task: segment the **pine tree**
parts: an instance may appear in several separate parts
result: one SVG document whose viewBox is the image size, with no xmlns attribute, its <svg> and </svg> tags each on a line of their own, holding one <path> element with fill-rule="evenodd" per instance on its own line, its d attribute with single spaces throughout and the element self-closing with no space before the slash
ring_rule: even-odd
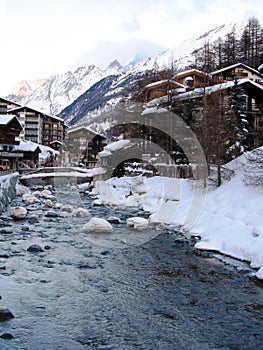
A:
<svg viewBox="0 0 263 350">
<path fill-rule="evenodd" d="M 234 83 L 234 85 L 230 93 L 232 107 L 237 117 L 238 123 L 238 127 L 239 129 L 237 135 L 237 143 L 239 143 L 240 152 L 245 152 L 243 151 L 247 148 L 246 145 L 246 140 L 248 136 L 248 132 L 247 128 L 248 124 L 247 117 L 245 113 L 246 109 L 246 95 L 244 90 L 241 85 L 239 85 L 237 78 L 235 78 Z"/>
<path fill-rule="evenodd" d="M 223 47 L 223 62 L 224 66 L 228 66 L 233 64 L 236 63 L 236 59 L 238 55 L 237 53 L 238 49 L 238 41 L 237 41 L 235 28 L 233 26 L 232 32 L 231 32 L 226 35 Z"/>
<path fill-rule="evenodd" d="M 263 50 L 263 31 L 259 22 L 254 16 L 248 20 L 248 23 L 245 28 L 241 37 L 240 42 L 240 54 L 243 58 L 243 62 L 255 68 L 260 64 L 262 60 Z"/>
</svg>

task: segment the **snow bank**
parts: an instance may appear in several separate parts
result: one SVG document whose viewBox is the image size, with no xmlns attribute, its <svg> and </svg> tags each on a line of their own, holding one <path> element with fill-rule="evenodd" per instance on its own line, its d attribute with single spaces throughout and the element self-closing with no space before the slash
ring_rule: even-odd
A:
<svg viewBox="0 0 263 350">
<path fill-rule="evenodd" d="M 197 249 L 217 251 L 227 255 L 250 263 L 252 268 L 259 269 L 255 276 L 263 280 L 263 161 L 263 146 L 251 152 L 248 152 L 226 166 L 235 173 L 232 179 L 218 188 L 210 190 L 205 198 L 200 186 L 200 194 L 198 194 L 198 187 L 195 180 L 191 180 L 159 177 L 147 178 L 142 177 L 110 179 L 104 182 L 97 182 L 94 190 L 102 204 L 129 207 L 134 206 L 150 213 L 149 222 L 153 224 L 160 223 L 178 225 L 188 231 L 191 235 L 200 237 L 200 241 L 196 245 Z"/>
</svg>

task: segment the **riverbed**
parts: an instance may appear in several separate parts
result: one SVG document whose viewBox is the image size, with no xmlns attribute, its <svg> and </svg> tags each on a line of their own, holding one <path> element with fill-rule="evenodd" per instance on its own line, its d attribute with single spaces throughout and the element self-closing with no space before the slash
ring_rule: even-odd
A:
<svg viewBox="0 0 263 350">
<path fill-rule="evenodd" d="M 245 263 L 222 261 L 210 253 L 198 254 L 193 247 L 195 242 L 186 238 L 180 231 L 163 227 L 147 228 L 144 232 L 127 229 L 126 219 L 134 215 L 145 216 L 138 210 L 92 206 L 94 198 L 84 194 L 72 194 L 72 188 L 65 188 L 54 191 L 55 197 L 89 209 L 91 215 L 107 219 L 112 216 L 118 217 L 121 221 L 113 224 L 114 232 L 103 236 L 82 233 L 81 227 L 89 219 L 46 215 L 50 210 L 43 201 L 27 205 L 28 216 L 25 220 L 14 221 L 9 217 L 8 208 L 0 217 L 0 285 L 1 305 L 9 308 L 16 318 L 0 323 L 1 334 L 10 333 L 13 339 L 0 339 L 0 348 L 6 350 L 14 349 L 55 350 L 110 349 L 123 350 L 137 349 L 162 350 L 255 350 L 263 349 L 263 287 L 251 277 L 251 270 Z M 35 243 L 43 249 L 36 252 L 27 249 Z M 11 205 L 26 205 L 17 196 Z M 59 213 L 59 208 L 51 211 Z"/>
</svg>

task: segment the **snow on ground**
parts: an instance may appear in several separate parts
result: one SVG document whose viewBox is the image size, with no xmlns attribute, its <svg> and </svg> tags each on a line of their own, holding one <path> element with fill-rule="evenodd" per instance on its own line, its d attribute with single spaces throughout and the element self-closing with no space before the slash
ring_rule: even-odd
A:
<svg viewBox="0 0 263 350">
<path fill-rule="evenodd" d="M 139 207 L 150 213 L 150 223 L 154 224 L 161 223 L 180 226 L 194 236 L 201 237 L 196 245 L 196 249 L 216 251 L 221 253 L 250 263 L 252 267 L 258 269 L 257 277 L 263 280 L 263 169 L 262 165 L 263 153 L 263 146 L 240 157 L 226 166 L 235 173 L 230 181 L 225 182 L 220 188 L 210 189 L 206 196 L 205 190 L 201 196 L 201 185 L 199 186 L 200 192 L 197 197 L 194 193 L 196 182 L 192 180 L 179 179 L 159 177 L 145 178 L 141 176 L 128 178 L 126 177 L 97 182 L 94 191 L 102 204 L 118 206 Z M 195 212 L 194 221 L 191 212 Z"/>
</svg>

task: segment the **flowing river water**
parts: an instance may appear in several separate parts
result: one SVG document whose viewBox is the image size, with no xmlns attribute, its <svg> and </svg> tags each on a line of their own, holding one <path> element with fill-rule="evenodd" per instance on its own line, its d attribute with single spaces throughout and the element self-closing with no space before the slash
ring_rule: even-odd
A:
<svg viewBox="0 0 263 350">
<path fill-rule="evenodd" d="M 243 263 L 230 264 L 220 261 L 214 254 L 197 254 L 194 249 L 194 243 L 187 239 L 178 231 L 159 228 L 159 234 L 144 243 L 121 249 L 115 247 L 97 244 L 78 228 L 89 219 L 86 218 L 69 218 L 46 216 L 48 209 L 42 202 L 27 206 L 29 215 L 24 221 L 14 221 L 9 217 L 8 208 L 0 217 L 0 285 L 1 305 L 9 308 L 16 318 L 0 323 L 0 335 L 7 333 L 12 335 L 12 339 L 0 339 L 0 349 L 53 350 L 113 349 L 120 350 L 140 349 L 159 350 L 263 350 L 263 287 L 250 276 L 251 270 Z M 126 227 L 126 218 L 138 215 L 138 211 L 92 206 L 93 199 L 85 194 L 81 194 L 79 204 L 89 209 L 92 215 L 107 218 L 113 215 L 120 218 L 122 222 L 114 224 L 114 233 L 103 238 L 104 242 L 113 235 L 130 236 L 131 230 Z M 32 244 L 37 244 L 44 248 L 39 252 L 31 252 L 27 250 Z M 59 191 L 71 201 L 70 187 Z M 10 205 L 25 205 L 19 196 Z M 148 228 L 147 234 L 151 235 L 152 228 Z M 143 233 L 139 232 L 133 233 L 139 237 Z"/>
</svg>

